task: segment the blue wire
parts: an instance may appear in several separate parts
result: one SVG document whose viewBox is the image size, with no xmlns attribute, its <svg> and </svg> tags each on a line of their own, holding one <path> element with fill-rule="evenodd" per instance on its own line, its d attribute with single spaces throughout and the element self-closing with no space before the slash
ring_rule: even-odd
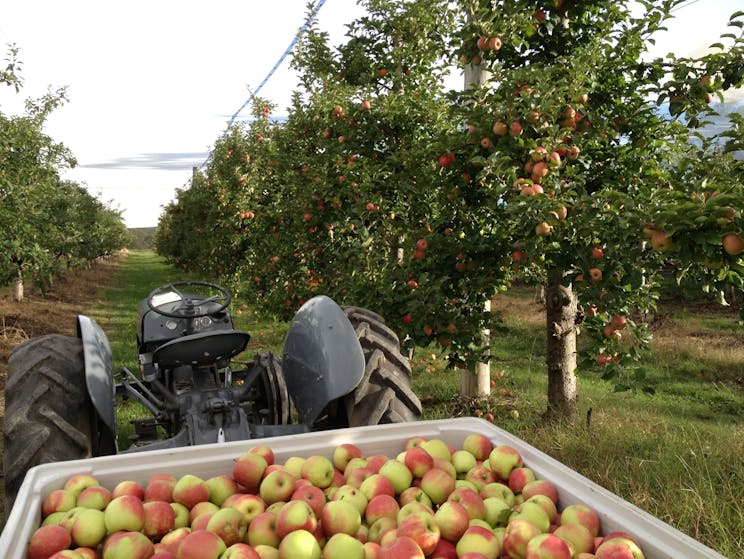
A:
<svg viewBox="0 0 744 559">
<path fill-rule="evenodd" d="M 308 28 L 313 18 L 316 17 L 319 11 L 325 3 L 325 0 L 320 0 L 313 11 L 308 17 L 302 27 L 300 28 L 288 47 L 267 75 L 256 89 L 234 114 L 231 117 L 228 123 L 228 131 L 237 117 L 242 111 L 257 95 L 290 53 L 298 42 L 300 34 Z"/>
</svg>

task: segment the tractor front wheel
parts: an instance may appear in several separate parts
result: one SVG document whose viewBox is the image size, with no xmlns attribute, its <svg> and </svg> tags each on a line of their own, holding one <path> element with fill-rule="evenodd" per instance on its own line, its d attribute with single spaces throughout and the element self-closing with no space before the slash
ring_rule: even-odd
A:
<svg viewBox="0 0 744 559">
<path fill-rule="evenodd" d="M 401 354 L 399 337 L 386 324 L 381 316 L 369 310 L 356 307 L 344 307 L 344 311 L 354 327 L 363 350 L 366 364 L 364 376 L 355 390 L 345 398 L 346 413 L 350 427 L 369 425 L 415 421 L 420 418 L 422 410 L 420 401 L 411 388 L 412 374 L 409 360 Z"/>
<path fill-rule="evenodd" d="M 5 394 L 4 438 L 5 509 L 7 515 L 28 470 L 34 466 L 45 463 L 85 458 L 91 456 L 91 428 L 94 416 L 93 407 L 86 387 L 82 343 L 79 338 L 53 334 L 31 339 L 15 347 L 8 361 L 8 379 Z"/>
</svg>

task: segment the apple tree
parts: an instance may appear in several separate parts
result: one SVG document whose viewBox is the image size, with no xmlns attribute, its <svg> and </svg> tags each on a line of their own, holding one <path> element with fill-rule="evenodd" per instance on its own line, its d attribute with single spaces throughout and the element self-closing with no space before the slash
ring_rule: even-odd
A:
<svg viewBox="0 0 744 559">
<path fill-rule="evenodd" d="M 275 312 L 289 317 L 305 299 L 321 291 L 343 303 L 364 306 L 382 313 L 394 329 L 413 344 L 426 345 L 436 341 L 448 349 L 454 364 L 472 358 L 481 330 L 490 318 L 482 306 L 504 282 L 505 235 L 490 216 L 479 214 L 479 195 L 467 173 L 459 171 L 441 138 L 451 130 L 461 130 L 459 116 L 447 111 L 450 104 L 443 85 L 449 59 L 446 41 L 454 30 L 455 15 L 446 2 L 424 0 L 404 3 L 378 0 L 364 4 L 369 15 L 350 25 L 346 43 L 335 49 L 327 45 L 327 37 L 312 27 L 302 38 L 294 63 L 302 79 L 284 123 L 268 127 L 261 103 L 256 104 L 254 119 L 247 127 L 236 127 L 218 141 L 203 178 L 215 186 L 230 180 L 229 194 L 220 191 L 217 200 L 227 206 L 226 222 L 210 219 L 200 240 L 224 262 L 231 262 L 229 271 L 244 290 Z M 231 231 L 219 248 L 206 240 L 216 233 L 209 228 L 223 225 Z M 172 207 L 164 222 L 172 232 L 180 209 Z M 201 195 L 180 193 L 179 200 Z"/>
<path fill-rule="evenodd" d="M 39 99 L 27 99 L 24 114 L 11 116 L 0 113 L 0 222 L 5 224 L 0 230 L 0 272 L 3 283 L 15 281 L 14 298 L 22 300 L 24 277 L 29 273 L 42 287 L 59 270 L 63 257 L 68 265 L 79 260 L 88 261 L 125 245 L 127 233 L 119 215 L 96 200 L 81 186 L 61 180 L 60 173 L 75 164 L 74 156 L 63 144 L 48 136 L 43 129 L 49 115 L 67 101 L 64 88 L 49 92 Z M 16 47 L 11 47 L 7 67 L 0 75 L 0 83 L 5 83 L 19 91 L 22 84 Z"/>
<path fill-rule="evenodd" d="M 743 63 L 742 12 L 731 17 L 732 33 L 709 54 L 697 59 L 669 56 L 656 58 L 646 55 L 650 39 L 668 22 L 678 1 L 648 2 L 589 1 L 477 0 L 468 2 L 456 46 L 461 64 L 479 65 L 491 73 L 492 79 L 467 89 L 453 106 L 469 125 L 470 141 L 451 138 L 452 149 L 483 193 L 482 210 L 498 213 L 500 224 L 511 234 L 512 255 L 542 268 L 547 279 L 546 295 L 548 392 L 548 418 L 574 414 L 577 408 L 577 333 L 581 327 L 594 337 L 593 357 L 619 385 L 642 384 L 643 371 L 632 365 L 651 338 L 641 314 L 654 307 L 660 272 L 669 265 L 680 272 L 701 264 L 713 283 L 733 282 L 741 286 L 743 265 L 736 239 L 741 239 L 744 194 L 739 163 L 729 162 L 737 171 L 723 175 L 716 167 L 712 142 L 697 143 L 690 141 L 713 108 L 709 103 L 723 90 L 741 85 Z M 740 122 L 724 134 L 732 144 L 716 150 L 716 157 L 742 143 Z"/>
</svg>

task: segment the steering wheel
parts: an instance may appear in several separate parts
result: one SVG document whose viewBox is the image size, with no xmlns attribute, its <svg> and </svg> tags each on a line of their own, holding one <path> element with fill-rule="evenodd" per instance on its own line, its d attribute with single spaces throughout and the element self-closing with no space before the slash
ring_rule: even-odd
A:
<svg viewBox="0 0 744 559">
<path fill-rule="evenodd" d="M 180 319 L 189 318 L 197 318 L 219 313 L 229 306 L 231 299 L 231 293 L 224 288 L 213 283 L 198 281 L 183 281 L 169 284 L 159 287 L 150 292 L 146 301 L 149 308 L 159 314 L 167 317 Z M 206 299 L 193 299 L 181 292 L 178 288 L 187 288 L 191 286 L 207 287 L 219 293 Z M 181 297 L 177 305 L 172 311 L 165 311 L 160 308 L 166 304 L 177 302 L 171 300 L 156 306 L 153 300 L 158 295 L 171 292 Z M 202 306 L 211 302 L 219 303 L 219 308 L 195 312 L 195 305 Z"/>
</svg>

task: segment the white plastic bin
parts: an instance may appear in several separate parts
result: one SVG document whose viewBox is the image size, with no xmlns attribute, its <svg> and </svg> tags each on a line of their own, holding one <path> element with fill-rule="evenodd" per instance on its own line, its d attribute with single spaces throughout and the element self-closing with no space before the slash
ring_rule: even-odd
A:
<svg viewBox="0 0 744 559">
<path fill-rule="evenodd" d="M 449 419 L 356 428 L 163 450 L 40 465 L 27 473 L 0 539 L 0 556 L 4 559 L 24 559 L 26 543 L 41 520 L 41 504 L 46 494 L 62 487 L 67 478 L 76 473 L 90 473 L 111 490 L 117 482 L 127 479 L 145 483 L 154 473 L 168 473 L 177 477 L 187 473 L 206 478 L 221 474 L 231 474 L 235 459 L 253 445 L 266 444 L 274 450 L 277 462 L 282 462 L 292 455 L 306 457 L 317 453 L 330 457 L 335 446 L 347 442 L 357 444 L 365 454 L 383 454 L 394 457 L 402 450 L 405 442 L 410 437 L 440 438 L 458 449 L 467 435 L 475 432 L 487 435 L 494 444 L 510 445 L 520 452 L 526 465 L 535 471 L 538 477 L 552 481 L 559 491 L 559 508 L 575 503 L 583 503 L 595 509 L 601 517 L 603 533 L 625 530 L 638 540 L 647 559 L 691 558 L 700 559 L 726 559 L 721 555 L 601 487 L 518 438 L 482 419 L 470 418 Z"/>
</svg>

